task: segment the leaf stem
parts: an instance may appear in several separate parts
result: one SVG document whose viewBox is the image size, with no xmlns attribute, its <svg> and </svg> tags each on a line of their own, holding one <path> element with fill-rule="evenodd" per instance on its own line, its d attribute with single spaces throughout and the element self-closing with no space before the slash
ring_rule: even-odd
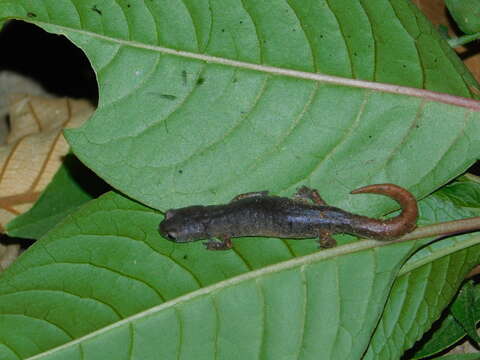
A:
<svg viewBox="0 0 480 360">
<path fill-rule="evenodd" d="M 479 33 L 464 35 L 465 36 L 456 37 L 449 39 L 448 42 L 449 46 L 453 48 L 463 45 L 476 40 L 480 39 L 480 32 L 477 32 Z"/>
<path fill-rule="evenodd" d="M 367 89 L 375 91 L 418 97 L 425 100 L 444 103 L 467 108 L 476 111 L 480 111 L 480 102 L 472 99 L 429 90 L 415 88 L 385 83 L 347 78 L 308 71 L 293 70 L 288 68 L 258 64 L 253 62 L 239 61 L 223 57 L 165 47 L 152 45 L 136 41 L 117 38 L 100 34 L 90 31 L 75 29 L 59 25 L 52 26 L 50 23 L 46 23 L 39 21 L 30 21 L 39 26 L 47 26 L 51 29 L 63 34 L 68 33 L 72 36 L 77 35 L 94 39 L 98 39 L 117 46 L 125 46 L 157 52 L 160 54 L 166 54 L 184 58 L 199 60 L 206 63 L 223 65 L 229 67 L 254 71 L 266 74 L 270 74 L 315 81 L 330 84 Z"/>
<path fill-rule="evenodd" d="M 470 232 L 480 230 L 480 217 L 472 217 L 470 218 L 457 220 L 439 223 L 431 225 L 423 226 L 418 228 L 412 232 L 403 236 L 395 241 L 407 241 L 421 239 L 421 238 L 436 237 L 441 236 L 441 237 Z"/>
</svg>

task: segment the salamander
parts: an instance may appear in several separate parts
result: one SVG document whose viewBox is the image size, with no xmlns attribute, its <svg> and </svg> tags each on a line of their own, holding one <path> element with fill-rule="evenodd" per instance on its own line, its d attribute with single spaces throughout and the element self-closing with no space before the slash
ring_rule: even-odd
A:
<svg viewBox="0 0 480 360">
<path fill-rule="evenodd" d="M 382 220 L 354 214 L 326 204 L 317 191 L 304 186 L 300 188 L 293 198 L 269 196 L 267 191 L 249 193 L 237 195 L 230 203 L 222 205 L 194 206 L 168 210 L 159 226 L 159 232 L 165 238 L 177 243 L 183 243 L 206 239 L 205 245 L 208 250 L 227 250 L 232 248 L 231 238 L 250 236 L 257 236 L 300 239 L 309 238 L 318 238 L 321 247 L 331 247 L 337 245 L 331 234 L 344 233 L 377 240 L 393 240 L 415 229 L 418 215 L 417 202 L 413 195 L 405 189 L 393 184 L 374 184 L 354 190 L 351 194 L 371 193 L 389 196 L 400 204 L 402 211 L 398 216 L 386 220 Z"/>
</svg>

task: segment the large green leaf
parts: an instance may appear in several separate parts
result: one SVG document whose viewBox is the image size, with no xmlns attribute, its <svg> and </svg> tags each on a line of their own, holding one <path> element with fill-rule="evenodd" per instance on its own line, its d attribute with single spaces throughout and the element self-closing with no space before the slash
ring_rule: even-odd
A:
<svg viewBox="0 0 480 360">
<path fill-rule="evenodd" d="M 472 341 L 478 346 L 480 342 L 480 340 L 476 327 L 477 321 L 475 305 L 476 305 L 474 289 L 474 285 L 473 282 L 467 282 L 462 288 L 457 296 L 456 300 L 452 304 L 450 308 L 451 313 L 455 318 L 458 322 L 464 329 Z"/>
<path fill-rule="evenodd" d="M 314 240 L 284 242 L 277 239 L 253 238 L 235 240 L 233 252 L 207 252 L 200 243 L 176 244 L 159 237 L 156 229 L 162 214 L 114 193 L 109 193 L 83 207 L 34 245 L 0 277 L 0 358 L 8 360 L 28 357 L 36 354 L 43 359 L 70 359 L 131 358 L 240 359 L 253 358 L 316 359 L 320 356 L 337 359 L 360 359 L 368 346 L 372 333 L 376 337 L 379 330 L 378 321 L 391 321 L 392 311 L 384 311 L 385 303 L 403 303 L 402 315 L 417 310 L 416 302 L 438 297 L 438 290 L 443 289 L 441 300 L 424 303 L 422 310 L 428 310 L 430 317 L 409 330 L 414 332 L 397 334 L 396 341 L 403 335 L 406 350 L 412 338 L 427 330 L 431 321 L 448 303 L 466 272 L 480 260 L 480 237 L 470 236 L 447 239 L 433 244 L 416 253 L 402 270 L 400 278 L 395 279 L 403 262 L 422 242 L 396 243 L 381 247 L 374 241 L 362 241 L 300 257 L 294 257 L 292 244 L 315 244 Z M 438 219 L 438 199 L 431 197 L 421 202 L 422 223 Z M 465 214 L 453 206 L 443 211 L 450 218 Z M 437 269 L 413 278 L 413 273 L 426 267 Z M 394 280 L 394 291 L 389 293 Z M 423 292 L 412 292 L 419 287 Z"/>
<path fill-rule="evenodd" d="M 477 86 L 456 57 L 414 7 L 405 0 L 348 1 L 210 0 L 130 1 L 0 0 L 0 18 L 13 17 L 27 19 L 52 32 L 65 34 L 87 53 L 98 76 L 101 96 L 98 112 L 82 129 L 67 134 L 76 154 L 104 179 L 133 198 L 160 209 L 192 203 L 224 201 L 241 192 L 266 189 L 290 194 L 301 182 L 320 188 L 327 200 L 339 205 L 380 215 L 392 204 L 363 197 L 352 203 L 346 192 L 361 184 L 390 181 L 408 186 L 420 197 L 461 172 L 479 155 L 479 103 L 431 92 L 382 84 L 409 86 L 468 97 Z M 161 214 L 113 192 L 89 203 L 50 232 L 0 277 L 0 358 L 15 359 L 38 354 L 39 358 L 184 358 L 306 358 L 324 357 L 358 359 L 364 354 L 386 353 L 391 344 L 397 357 L 423 333 L 452 297 L 463 275 L 478 260 L 480 240 L 475 236 L 441 241 L 416 253 L 400 274 L 416 281 L 397 280 L 391 296 L 390 289 L 402 264 L 421 242 L 393 244 L 382 247 L 370 240 L 296 258 L 315 250 L 315 242 L 252 238 L 235 240 L 235 251 L 216 253 L 205 251 L 200 244 L 177 245 L 161 239 L 156 231 Z M 439 301 L 428 303 L 429 317 L 406 328 L 403 340 L 398 332 L 386 336 L 387 347 L 378 334 L 381 328 L 397 329 L 384 309 L 406 298 L 404 290 L 425 286 L 428 300 L 449 284 Z M 444 266 L 439 274 L 425 272 L 425 266 L 440 266 L 451 259 L 457 261 L 455 270 Z M 439 217 L 428 212 L 422 205 L 423 222 L 439 221 Z M 420 294 L 403 308 L 414 315 Z M 453 207 L 448 219 L 460 214 Z"/>
<path fill-rule="evenodd" d="M 159 238 L 155 228 L 162 215 L 111 192 L 84 207 L 37 243 L 0 278 L 0 338 L 3 344 L 1 358 L 14 359 L 16 353 L 22 358 L 67 343 L 59 358 L 76 358 L 81 350 L 83 358 L 120 358 L 130 352 L 132 358 L 145 359 L 152 357 L 176 358 L 180 351 L 185 358 L 210 359 L 215 355 L 227 359 L 256 357 L 260 354 L 285 354 L 289 358 L 318 356 L 318 351 L 326 352 L 339 359 L 350 357 L 352 352 L 358 358 L 364 350 L 380 314 L 391 284 L 401 263 L 414 247 L 414 243 L 404 243 L 376 249 L 373 240 L 294 259 L 283 242 L 273 239 L 257 239 L 258 247 L 250 247 L 250 253 L 260 252 L 265 242 L 276 242 L 284 251 L 283 258 L 288 261 L 276 263 L 272 255 L 263 258 L 262 268 L 255 265 L 256 257 L 240 250 L 214 253 L 205 250 L 201 244 L 179 245 Z M 87 336 L 78 343 L 69 341 Z M 109 325 L 98 333 L 93 331 Z"/>
<path fill-rule="evenodd" d="M 388 181 L 404 185 L 421 197 L 464 171 L 476 158 L 479 152 L 480 119 L 478 102 L 420 90 L 424 89 L 468 97 L 479 87 L 446 44 L 409 0 L 346 1 L 342 0 L 172 0 L 166 1 L 0 0 L 0 18 L 15 17 L 35 23 L 51 32 L 64 34 L 86 52 L 98 77 L 100 92 L 99 107 L 94 117 L 80 129 L 67 132 L 67 136 L 76 155 L 106 181 L 132 198 L 159 209 L 189 204 L 225 201 L 242 192 L 268 189 L 275 193 L 290 193 L 303 182 L 321 188 L 326 199 L 338 205 L 359 209 L 373 208 L 362 199 L 352 205 L 345 195 L 359 185 Z M 382 199 L 371 213 L 379 214 L 392 207 Z"/>
</svg>

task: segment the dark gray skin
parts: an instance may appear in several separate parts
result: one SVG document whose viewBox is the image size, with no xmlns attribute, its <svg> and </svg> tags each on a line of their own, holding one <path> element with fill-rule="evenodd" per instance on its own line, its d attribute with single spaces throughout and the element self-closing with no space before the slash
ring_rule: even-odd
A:
<svg viewBox="0 0 480 360">
<path fill-rule="evenodd" d="M 160 234 L 171 241 L 182 243 L 206 239 L 211 239 L 204 243 L 209 250 L 229 250 L 232 246 L 231 237 L 258 236 L 285 238 L 319 238 L 321 247 L 331 247 L 337 245 L 331 234 L 344 233 L 379 240 L 389 240 L 397 238 L 415 229 L 418 215 L 417 202 L 410 192 L 394 184 L 375 184 L 357 189 L 351 193 L 375 193 L 389 196 L 398 202 L 402 208 L 401 214 L 389 220 L 381 220 L 353 214 L 332 206 L 327 206 L 316 191 L 303 186 L 292 199 L 283 197 L 269 196 L 264 192 L 241 194 L 225 205 L 197 206 L 168 210 L 159 227 Z M 222 240 L 216 242 L 215 238 Z"/>
</svg>

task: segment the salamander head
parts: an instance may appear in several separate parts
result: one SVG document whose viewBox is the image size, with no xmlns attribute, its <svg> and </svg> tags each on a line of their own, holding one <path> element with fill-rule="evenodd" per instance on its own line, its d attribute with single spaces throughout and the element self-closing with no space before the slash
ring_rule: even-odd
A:
<svg viewBox="0 0 480 360">
<path fill-rule="evenodd" d="M 207 233 L 206 235 L 206 228 L 204 222 L 204 206 L 191 206 L 183 208 L 169 210 L 165 213 L 165 217 L 159 226 L 159 233 L 165 238 L 171 241 L 179 243 L 196 241 L 197 240 L 209 238 Z"/>
</svg>

